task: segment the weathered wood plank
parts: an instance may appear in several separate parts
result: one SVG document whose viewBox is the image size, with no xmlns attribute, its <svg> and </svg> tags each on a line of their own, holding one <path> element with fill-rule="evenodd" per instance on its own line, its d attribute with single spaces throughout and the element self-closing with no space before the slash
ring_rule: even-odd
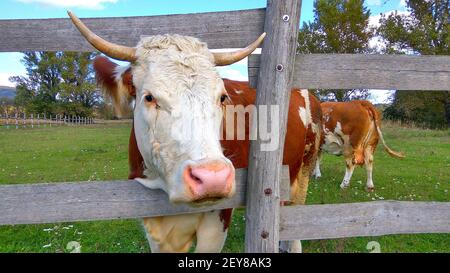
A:
<svg viewBox="0 0 450 273">
<path fill-rule="evenodd" d="M 159 190 L 151 190 L 134 181 L 85 182 L 65 183 L 55 183 L 0 186 L 0 225 L 47 223 L 113 219 L 136 218 L 199 212 L 216 209 L 240 207 L 245 205 L 245 190 L 247 175 L 247 170 L 240 169 L 236 171 L 236 195 L 232 198 L 212 206 L 202 207 L 193 207 L 186 205 L 173 205 L 169 203 L 167 195 Z M 283 167 L 283 185 L 289 188 L 289 174 L 288 167 Z M 288 189 L 284 188 L 283 193 L 283 198 L 288 199 Z"/>
<path fill-rule="evenodd" d="M 249 157 L 249 168 L 247 194 L 245 252 L 279 252 L 279 218 L 280 198 L 279 193 L 282 157 L 286 130 L 287 116 L 297 40 L 300 15 L 301 0 L 288 0 L 282 1 L 268 0 L 264 28 L 267 35 L 262 48 L 262 62 L 257 89 L 256 105 L 265 105 L 269 107 L 279 107 L 278 115 L 268 115 L 268 124 L 276 123 L 279 127 L 278 140 L 278 146 L 273 149 L 262 148 L 268 144 L 260 139 L 251 142 Z"/>
<path fill-rule="evenodd" d="M 237 48 L 244 47 L 255 40 L 263 31 L 263 26 L 265 10 L 261 9 L 248 10 L 175 15 L 103 18 L 90 18 L 82 19 L 88 27 L 100 36 L 112 42 L 134 47 L 142 36 L 161 34 L 177 34 L 194 36 L 208 43 L 209 48 Z M 0 20 L 0 52 L 43 51 L 95 51 L 90 45 L 80 34 L 68 19 L 34 19 L 30 20 Z"/>
<path fill-rule="evenodd" d="M 368 55 L 346 54 L 300 54 L 296 56 L 295 67 L 295 73 L 293 86 L 310 89 L 365 89 L 426 90 L 450 90 L 450 56 L 424 56 L 390 55 Z M 249 80 L 252 87 L 256 86 L 258 72 L 260 64 L 260 55 L 253 55 L 249 57 Z"/>
<path fill-rule="evenodd" d="M 433 233 L 450 233 L 450 202 L 373 201 L 371 202 L 325 205 L 290 206 L 282 207 L 280 218 L 280 239 L 285 240 L 303 239 L 301 240 L 339 238 L 363 236 L 376 236 L 392 234 Z"/>
</svg>

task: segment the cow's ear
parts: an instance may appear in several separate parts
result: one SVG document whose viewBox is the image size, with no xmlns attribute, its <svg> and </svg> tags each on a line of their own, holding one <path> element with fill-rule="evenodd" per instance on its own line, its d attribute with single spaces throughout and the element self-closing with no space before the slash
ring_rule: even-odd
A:
<svg viewBox="0 0 450 273">
<path fill-rule="evenodd" d="M 113 100 L 115 110 L 117 115 L 121 116 L 130 111 L 131 109 L 130 105 L 136 94 L 136 93 L 132 78 L 131 67 L 127 66 L 123 67 L 119 66 L 106 57 L 102 56 L 97 56 L 94 60 L 93 66 L 96 73 L 96 81 L 103 91 L 105 95 Z"/>
</svg>

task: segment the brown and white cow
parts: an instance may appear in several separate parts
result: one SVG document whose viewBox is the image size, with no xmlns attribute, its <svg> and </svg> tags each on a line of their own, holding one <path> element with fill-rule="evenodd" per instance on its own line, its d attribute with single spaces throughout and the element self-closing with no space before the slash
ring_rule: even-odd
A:
<svg viewBox="0 0 450 273">
<path fill-rule="evenodd" d="M 344 155 L 346 166 L 346 172 L 340 187 L 345 188 L 349 186 L 350 182 L 355 166 L 365 164 L 367 175 L 366 189 L 370 191 L 374 190 L 374 186 L 372 177 L 373 165 L 373 156 L 379 140 L 381 140 L 385 150 L 390 155 L 397 158 L 403 158 L 403 155 L 390 149 L 385 143 L 381 129 L 381 119 L 380 114 L 376 108 L 368 101 L 364 100 L 357 100 L 348 102 L 323 102 L 321 105 L 323 115 L 324 137 L 322 141 L 321 150 L 335 155 Z M 321 176 L 320 167 L 321 151 L 319 155 L 313 175 L 317 178 Z"/>
<path fill-rule="evenodd" d="M 250 46 L 235 53 L 212 54 L 204 43 L 195 38 L 177 35 L 160 35 L 143 38 L 135 49 L 109 43 L 92 33 L 78 18 L 69 13 L 73 21 L 80 31 L 93 46 L 110 57 L 131 62 L 130 66 L 120 67 L 105 57 L 97 57 L 94 64 L 98 82 L 115 103 L 116 108 L 120 109 L 134 101 L 134 122 L 129 142 L 130 179 L 136 179 L 146 187 L 164 190 L 172 201 L 206 206 L 232 196 L 234 192 L 234 168 L 246 168 L 248 164 L 250 117 L 246 114 L 245 137 L 242 141 L 236 138 L 221 140 L 220 135 L 226 135 L 227 124 L 223 125 L 225 107 L 232 105 L 250 106 L 255 102 L 256 90 L 250 88 L 246 82 L 238 82 L 220 78 L 215 66 L 231 64 L 247 56 L 261 43 L 263 36 Z M 305 90 L 292 90 L 288 119 L 288 125 L 284 151 L 283 164 L 289 165 L 291 185 L 291 202 L 304 204 L 310 175 L 314 167 L 321 138 L 321 113 L 319 101 Z M 232 209 L 193 214 L 145 218 L 143 222 L 153 252 L 187 252 L 196 239 L 196 252 L 218 252 L 222 249 L 231 219 Z M 294 244 L 284 243 L 285 251 L 298 251 L 301 245 L 297 240 Z M 235 126 L 234 135 L 240 131 Z"/>
</svg>

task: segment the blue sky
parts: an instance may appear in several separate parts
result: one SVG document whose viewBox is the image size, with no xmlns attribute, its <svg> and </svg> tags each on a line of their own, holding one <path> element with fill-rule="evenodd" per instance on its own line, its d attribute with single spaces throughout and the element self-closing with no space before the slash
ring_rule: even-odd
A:
<svg viewBox="0 0 450 273">
<path fill-rule="evenodd" d="M 73 11 L 80 17 L 103 17 L 178 14 L 234 10 L 260 8 L 265 7 L 267 0 L 168 0 L 164 1 L 158 0 L 2 0 L 0 3 L 0 19 L 20 19 L 65 18 L 67 8 Z M 0 85 L 13 85 L 7 80 L 10 75 L 25 75 L 25 70 L 20 61 L 22 53 L 0 53 Z M 378 14 L 394 10 L 404 10 L 404 0 L 366 0 L 366 3 L 375 19 Z M 223 76 L 242 80 L 246 78 L 246 62 L 241 62 L 235 65 L 220 69 Z M 313 0 L 303 0 L 302 5 L 302 10 L 301 21 L 308 21 L 313 19 Z M 381 101 L 386 99 L 386 95 L 382 95 L 381 92 L 376 92 L 373 101 Z"/>
</svg>

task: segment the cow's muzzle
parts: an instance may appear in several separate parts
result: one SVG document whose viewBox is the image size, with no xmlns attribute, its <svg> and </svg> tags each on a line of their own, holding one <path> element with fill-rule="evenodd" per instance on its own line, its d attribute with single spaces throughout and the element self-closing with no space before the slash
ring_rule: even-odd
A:
<svg viewBox="0 0 450 273">
<path fill-rule="evenodd" d="M 233 167 L 226 163 L 221 161 L 213 161 L 211 162 L 207 162 L 196 165 L 189 165 L 185 167 L 183 174 L 183 180 L 192 201 L 198 202 L 210 200 L 214 200 L 231 197 L 234 192 L 235 175 L 235 171 Z"/>
</svg>

